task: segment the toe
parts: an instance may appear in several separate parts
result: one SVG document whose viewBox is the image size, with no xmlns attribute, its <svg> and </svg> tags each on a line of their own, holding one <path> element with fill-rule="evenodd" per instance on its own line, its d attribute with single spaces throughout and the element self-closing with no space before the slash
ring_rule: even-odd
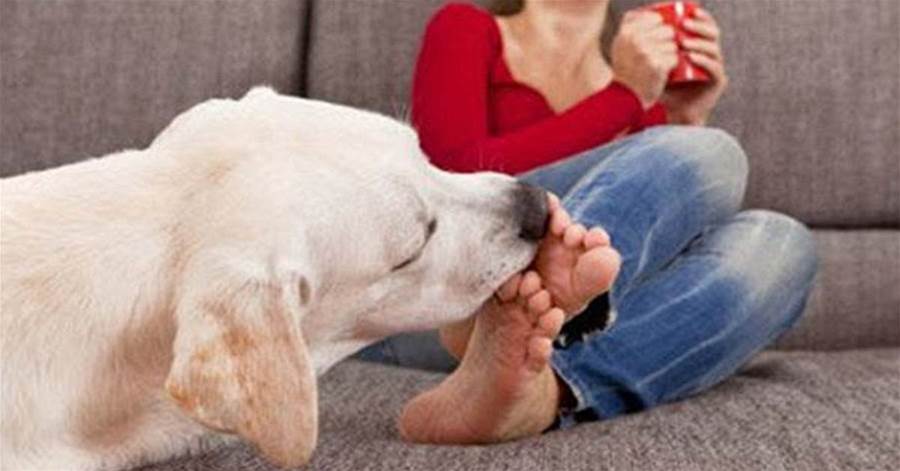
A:
<svg viewBox="0 0 900 471">
<path fill-rule="evenodd" d="M 587 302 L 594 297 L 608 290 L 613 283 L 618 273 L 621 263 L 620 254 L 613 248 L 604 246 L 590 250 L 581 255 L 577 261 L 573 273 L 573 286 L 578 294 Z"/>
<path fill-rule="evenodd" d="M 502 302 L 508 302 L 513 300 L 517 293 L 523 277 L 521 274 L 517 273 L 504 283 L 496 292 L 497 297 Z"/>
<path fill-rule="evenodd" d="M 552 339 L 558 336 L 562 328 L 565 318 L 565 314 L 563 310 L 559 308 L 553 308 L 541 315 L 538 320 L 538 327 L 536 333 L 541 336 Z"/>
<path fill-rule="evenodd" d="M 542 289 L 528 298 L 527 306 L 530 312 L 537 315 L 545 312 L 551 308 L 551 296 L 549 291 L 545 289 Z"/>
<path fill-rule="evenodd" d="M 519 296 L 526 298 L 538 292 L 541 288 L 541 281 L 540 277 L 536 271 L 528 271 L 522 278 L 518 291 Z"/>
<path fill-rule="evenodd" d="M 603 229 L 599 227 L 594 227 L 587 232 L 584 238 L 584 247 L 589 250 L 596 247 L 610 245 L 610 238 L 607 232 Z"/>
<path fill-rule="evenodd" d="M 528 345 L 526 364 L 529 369 L 535 372 L 539 372 L 548 364 L 552 351 L 552 341 L 548 338 L 540 336 L 530 338 Z"/>
<path fill-rule="evenodd" d="M 568 213 L 561 206 L 552 213 L 549 227 L 552 235 L 561 236 L 571 224 L 571 219 Z"/>
<path fill-rule="evenodd" d="M 587 230 L 581 224 L 574 224 L 565 229 L 563 238 L 564 245 L 570 248 L 574 248 L 581 244 L 584 239 Z"/>
<path fill-rule="evenodd" d="M 551 192 L 548 192 L 548 211 L 552 213 L 553 212 L 561 208 L 561 204 L 558 196 Z"/>
</svg>

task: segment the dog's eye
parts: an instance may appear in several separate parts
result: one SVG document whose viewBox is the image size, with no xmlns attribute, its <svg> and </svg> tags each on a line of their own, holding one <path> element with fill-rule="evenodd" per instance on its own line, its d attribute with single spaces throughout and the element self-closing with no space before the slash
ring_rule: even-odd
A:
<svg viewBox="0 0 900 471">
<path fill-rule="evenodd" d="M 423 253 L 425 248 L 435 232 L 437 227 L 437 219 L 431 219 L 427 225 L 426 228 L 424 241 L 416 253 L 401 263 L 393 267 L 391 271 L 398 271 L 410 265 L 420 258 Z"/>
</svg>

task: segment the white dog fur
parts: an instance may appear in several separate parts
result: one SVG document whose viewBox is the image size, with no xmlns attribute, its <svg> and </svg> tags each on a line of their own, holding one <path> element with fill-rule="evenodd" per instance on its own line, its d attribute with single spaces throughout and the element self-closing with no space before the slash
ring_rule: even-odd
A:
<svg viewBox="0 0 900 471">
<path fill-rule="evenodd" d="M 309 460 L 317 439 L 317 376 L 341 359 L 391 333 L 433 327 L 469 316 L 507 277 L 529 264 L 537 247 L 533 237 L 521 237 L 523 212 L 545 211 L 542 199 L 507 177 L 495 174 L 455 175 L 428 166 L 412 128 L 384 116 L 320 102 L 278 95 L 269 89 L 256 88 L 239 100 L 210 100 L 182 114 L 145 150 L 132 150 L 63 167 L 4 179 L 0 187 L 2 251 L 2 415 L 0 453 L 3 469 L 117 470 L 239 438 L 250 442 L 274 465 L 296 466 Z"/>
</svg>

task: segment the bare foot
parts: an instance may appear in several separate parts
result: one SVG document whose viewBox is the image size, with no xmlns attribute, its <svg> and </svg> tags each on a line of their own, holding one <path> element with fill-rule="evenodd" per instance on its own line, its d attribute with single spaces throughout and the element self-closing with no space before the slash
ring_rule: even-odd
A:
<svg viewBox="0 0 900 471">
<path fill-rule="evenodd" d="M 548 204 L 550 211 L 550 230 L 542 243 L 533 265 L 542 277 L 555 305 L 563 309 L 569 318 L 582 311 L 587 303 L 609 289 L 617 276 L 621 263 L 620 254 L 611 247 L 609 235 L 602 228 L 585 229 L 581 224 L 574 224 L 556 196 L 550 195 Z M 458 360 L 463 359 L 478 313 L 471 317 L 440 329 L 441 344 Z"/>
<path fill-rule="evenodd" d="M 541 276 L 547 289 L 551 293 L 554 305 L 560 307 L 570 316 L 582 311 L 588 302 L 610 289 L 619 271 L 621 260 L 619 253 L 611 247 L 609 235 L 601 228 L 586 229 L 580 224 L 574 224 L 556 196 L 550 195 L 549 205 L 551 214 L 548 234 L 542 242 L 533 265 Z"/>
<path fill-rule="evenodd" d="M 459 367 L 438 386 L 417 396 L 406 405 L 399 421 L 400 432 L 405 439 L 416 442 L 469 444 L 498 442 L 540 433 L 553 423 L 558 409 L 560 392 L 555 376 L 549 365 L 552 339 L 558 335 L 565 317 L 563 311 L 551 306 L 551 294 L 542 287 L 539 275 L 534 271 L 509 280 L 477 315 L 465 355 Z"/>
</svg>

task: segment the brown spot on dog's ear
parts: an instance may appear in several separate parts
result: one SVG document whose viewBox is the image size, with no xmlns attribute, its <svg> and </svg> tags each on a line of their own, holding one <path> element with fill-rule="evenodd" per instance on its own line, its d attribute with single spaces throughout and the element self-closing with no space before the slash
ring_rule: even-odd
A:
<svg viewBox="0 0 900 471">
<path fill-rule="evenodd" d="M 170 396 L 181 408 L 189 411 L 193 411 L 197 405 L 196 399 L 178 385 L 176 384 L 169 384 L 167 391 Z"/>
<path fill-rule="evenodd" d="M 192 358 L 192 361 L 197 362 L 208 362 L 211 358 L 212 352 L 206 349 L 204 349 L 196 352 Z"/>
<path fill-rule="evenodd" d="M 231 355 L 239 357 L 255 346 L 256 341 L 250 333 L 246 329 L 238 327 L 232 327 L 227 330 L 223 336 L 224 345 Z"/>
<path fill-rule="evenodd" d="M 175 357 L 166 382 L 166 389 L 173 402 L 194 419 L 212 428 L 237 434 L 256 446 L 269 461 L 283 467 L 297 467 L 309 460 L 317 440 L 317 399 L 314 370 L 300 329 L 296 303 L 298 292 L 288 295 L 278 286 L 249 283 L 230 294 L 214 293 L 201 300 L 185 300 L 177 307 L 178 329 L 175 344 Z"/>
</svg>

